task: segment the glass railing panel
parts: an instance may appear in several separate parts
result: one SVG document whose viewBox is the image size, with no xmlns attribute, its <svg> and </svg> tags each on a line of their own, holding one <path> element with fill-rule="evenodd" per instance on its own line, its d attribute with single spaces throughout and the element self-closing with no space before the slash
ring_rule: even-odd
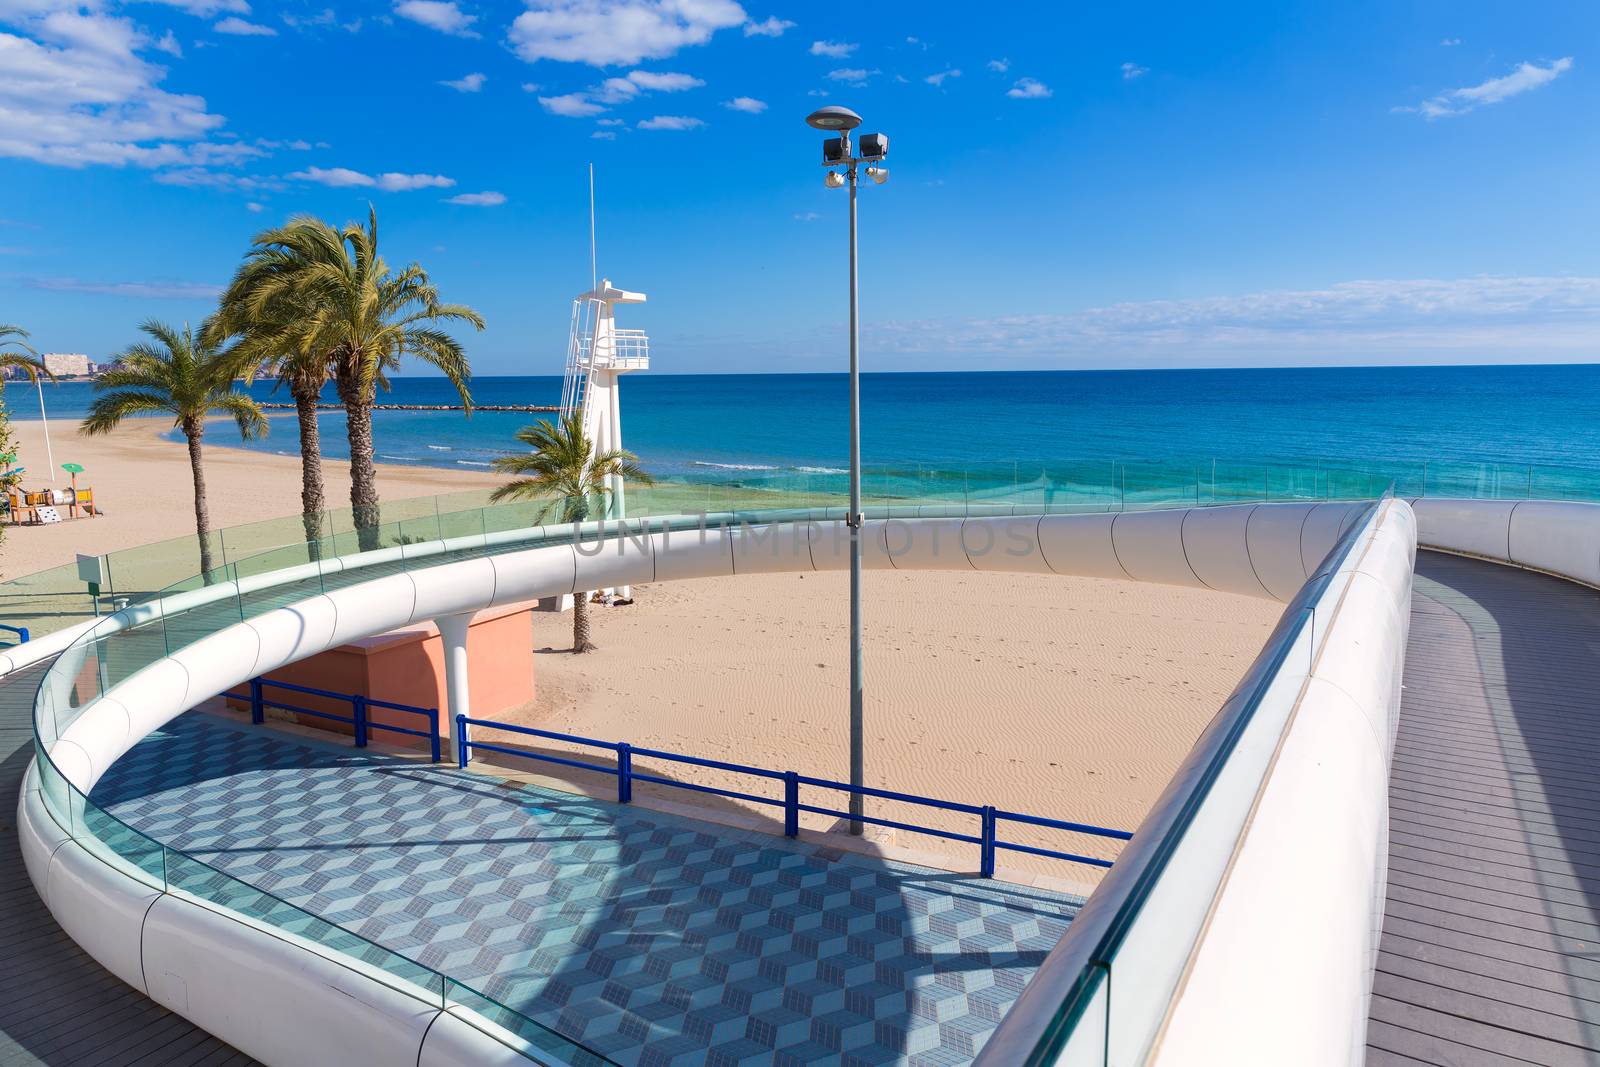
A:
<svg viewBox="0 0 1600 1067">
<path fill-rule="evenodd" d="M 69 797 L 74 790 L 51 761 L 41 739 L 36 737 L 34 745 L 36 771 L 42 798 L 47 809 L 61 827 L 71 832 Z"/>
<path fill-rule="evenodd" d="M 1600 474 L 1590 471 L 1553 467 L 1535 467 L 1531 469 L 1530 496 L 1537 499 L 1574 500 L 1594 500 L 1600 497 Z"/>
<path fill-rule="evenodd" d="M 571 1067 L 607 1067 L 615 1062 L 566 1037 L 492 998 L 454 980 L 447 980 L 445 995 L 449 1004 L 475 1013 L 488 1026 L 480 1026 L 483 1032 L 531 1059 Z"/>
<path fill-rule="evenodd" d="M 146 598 L 178 582 L 195 581 L 201 570 L 201 562 L 198 537 L 192 533 L 160 542 L 108 553 L 104 556 L 104 566 L 115 597 L 126 597 L 135 602 Z M 219 543 L 213 534 L 216 561 L 222 561 Z M 192 517 L 180 517 L 174 520 L 192 526 Z"/>
<path fill-rule="evenodd" d="M 1054 1062 L 1053 1067 L 1105 1067 L 1108 1061 L 1111 989 L 1108 973 L 1104 967 L 1091 965 L 1089 977 L 1092 986 L 1080 1015 L 1073 1023 L 1064 1045 Z"/>
<path fill-rule="evenodd" d="M 1042 506 L 1051 512 L 1103 511 L 1115 509 L 1120 502 L 1115 465 L 1107 462 L 1088 461 L 1073 463 L 1050 463 L 1044 467 L 1045 489 Z"/>
<path fill-rule="evenodd" d="M 439 537 L 448 540 L 471 538 L 481 539 L 487 530 L 487 515 L 490 508 L 477 508 L 461 511 L 441 512 L 438 517 Z"/>
<path fill-rule="evenodd" d="M 168 888 L 325 949 L 329 953 L 363 965 L 355 969 L 397 991 L 442 1008 L 444 1002 L 444 979 L 438 972 L 312 914 L 271 893 L 245 883 L 170 846 L 164 851 Z"/>
<path fill-rule="evenodd" d="M 76 840 L 91 854 L 113 868 L 151 888 L 159 890 L 165 887 L 165 847 L 101 808 L 92 801 L 77 794 L 74 804 L 78 810 L 82 832 L 76 835 Z"/>
<path fill-rule="evenodd" d="M 0 583 L 0 622 L 29 629 L 34 638 L 92 618 L 97 614 L 96 605 L 84 582 L 78 578 L 76 564 L 68 564 L 16 577 Z M 112 602 L 112 590 L 104 588 L 99 611 L 107 610 Z"/>
<path fill-rule="evenodd" d="M 1261 693 L 1235 744 L 1206 790 L 1199 808 L 1178 842 L 1108 962 L 1114 994 L 1109 1003 L 1109 1062 L 1139 1062 L 1150 1047 L 1205 923 L 1210 908 L 1303 683 L 1311 668 L 1312 634 L 1310 609 L 1303 609 L 1300 626 L 1287 647 L 1280 667 Z"/>
</svg>

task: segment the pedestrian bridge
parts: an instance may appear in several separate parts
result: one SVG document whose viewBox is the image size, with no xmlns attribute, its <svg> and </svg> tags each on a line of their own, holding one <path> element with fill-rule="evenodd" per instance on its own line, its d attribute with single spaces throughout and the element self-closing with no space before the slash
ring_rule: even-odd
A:
<svg viewBox="0 0 1600 1067">
<path fill-rule="evenodd" d="M 384 761 L 186 715 L 187 710 L 273 667 L 423 618 L 448 622 L 497 603 L 619 584 L 845 565 L 843 525 L 827 511 L 665 518 L 573 529 L 512 528 L 223 575 L 4 653 L 6 705 L 30 715 L 36 755 L 21 788 L 18 832 L 31 881 L 68 937 L 149 1000 L 266 1063 L 815 1062 L 862 1053 L 856 1062 L 1149 1063 L 1258 1063 L 1441 1062 L 1591 1055 L 1578 948 L 1595 929 L 1583 895 L 1583 727 L 1562 754 L 1550 734 L 1582 717 L 1579 653 L 1596 618 L 1590 590 L 1518 567 L 1600 584 L 1600 507 L 1576 504 L 1380 499 L 1088 513 L 997 510 L 880 515 L 868 524 L 869 565 L 1079 574 L 1210 587 L 1285 601 L 1284 620 L 1088 903 L 981 879 L 867 865 L 779 839 L 757 840 L 566 797 L 515 793 L 484 777 Z M 417 788 L 451 792 L 433 839 L 371 818 Z M 704 896 L 708 876 L 749 869 L 738 906 Z M 829 885 L 861 913 L 824 937 Z M 469 842 L 482 857 L 419 854 L 417 840 Z M 333 790 L 297 812 L 286 786 Z M 1479 559 L 1423 554 L 1412 589 L 1417 542 Z M 465 679 L 455 678 L 451 711 L 469 711 Z M 617 900 L 586 914 L 587 892 Z M 713 925 L 685 936 L 702 911 Z"/>
</svg>

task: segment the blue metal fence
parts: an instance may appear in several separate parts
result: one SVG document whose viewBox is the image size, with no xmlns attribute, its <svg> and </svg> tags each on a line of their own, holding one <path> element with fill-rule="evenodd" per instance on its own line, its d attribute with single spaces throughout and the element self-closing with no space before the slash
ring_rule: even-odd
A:
<svg viewBox="0 0 1600 1067">
<path fill-rule="evenodd" d="M 367 746 L 370 731 L 379 730 L 424 738 L 429 741 L 432 761 L 439 762 L 442 758 L 439 710 L 385 701 L 359 694 L 346 694 L 258 677 L 250 680 L 248 693 L 226 692 L 225 696 L 248 701 L 251 709 L 251 721 L 256 724 L 263 724 L 265 708 L 271 707 L 330 720 L 353 725 L 355 747 L 362 748 Z M 267 686 L 292 692 L 347 702 L 351 705 L 352 714 L 347 716 L 277 700 L 266 699 L 264 691 Z M 370 711 L 374 707 L 426 717 L 427 729 L 414 729 L 371 720 Z"/>
<path fill-rule="evenodd" d="M 0 624 L 0 631 L 7 631 L 17 635 L 18 639 L 17 644 L 27 643 L 30 639 L 30 633 L 28 628 L 4 624 Z"/>
<path fill-rule="evenodd" d="M 800 812 L 852 819 L 851 813 L 800 801 L 800 786 L 917 805 L 968 815 L 979 819 L 978 834 L 968 834 L 866 815 L 858 816 L 862 822 L 978 845 L 980 854 L 979 873 L 984 877 L 994 877 L 996 851 L 1002 849 L 1106 868 L 1111 866 L 1110 860 L 999 840 L 998 824 L 1010 822 L 1124 841 L 1132 839 L 1130 832 L 1001 810 L 991 806 L 965 804 L 871 787 L 856 787 L 847 783 L 635 746 L 460 715 L 456 717 L 457 765 L 465 769 L 474 750 L 488 751 L 612 775 L 616 778 L 618 803 L 631 803 L 633 782 L 640 781 L 725 797 L 783 809 L 785 836 L 798 837 Z M 738 773 L 783 783 L 783 799 L 675 780 L 633 769 L 636 756 Z M 470 739 L 473 725 L 613 752 L 613 766 Z"/>
</svg>

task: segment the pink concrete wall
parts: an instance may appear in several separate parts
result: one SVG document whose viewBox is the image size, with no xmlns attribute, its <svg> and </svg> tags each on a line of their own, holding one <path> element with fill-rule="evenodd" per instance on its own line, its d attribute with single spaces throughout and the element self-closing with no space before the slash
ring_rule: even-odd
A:
<svg viewBox="0 0 1600 1067">
<path fill-rule="evenodd" d="M 436 626 L 429 622 L 343 645 L 271 672 L 267 679 L 427 708 L 439 707 L 441 733 L 447 737 L 454 732 L 448 709 L 442 640 Z M 532 701 L 534 694 L 531 601 L 482 611 L 471 624 L 468 638 L 469 685 L 473 717 L 492 717 L 497 713 Z M 265 697 L 348 716 L 350 703 L 268 687 Z M 370 722 L 426 730 L 428 720 L 415 714 L 373 707 L 369 714 Z M 354 731 L 350 725 L 310 716 L 299 716 L 300 723 L 348 735 Z M 424 742 L 380 729 L 370 736 L 387 743 Z M 229 706 L 248 709 L 248 703 L 230 699 Z"/>
</svg>

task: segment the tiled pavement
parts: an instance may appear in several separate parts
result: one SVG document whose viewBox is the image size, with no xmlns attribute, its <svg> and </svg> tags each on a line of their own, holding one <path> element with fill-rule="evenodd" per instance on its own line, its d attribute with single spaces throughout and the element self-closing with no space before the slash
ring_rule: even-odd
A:
<svg viewBox="0 0 1600 1067">
<path fill-rule="evenodd" d="M 357 752 L 191 712 L 141 743 L 106 774 L 93 798 L 136 828 L 300 907 L 452 976 L 623 1065 L 818 1063 L 947 1065 L 969 1062 L 1064 930 L 1081 901 L 1054 893 L 894 863 L 449 769 Z"/>
</svg>

